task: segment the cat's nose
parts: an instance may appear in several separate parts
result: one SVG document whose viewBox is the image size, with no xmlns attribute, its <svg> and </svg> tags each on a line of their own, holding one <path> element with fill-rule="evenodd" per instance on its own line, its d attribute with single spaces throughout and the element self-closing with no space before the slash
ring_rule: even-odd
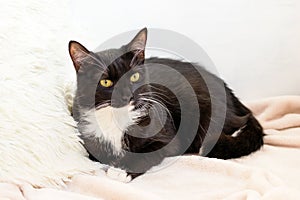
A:
<svg viewBox="0 0 300 200">
<path fill-rule="evenodd" d="M 113 99 L 112 102 L 112 106 L 115 107 L 122 107 L 127 106 L 131 102 L 133 98 L 131 97 L 121 96 L 123 97 Z"/>
<path fill-rule="evenodd" d="M 122 101 L 125 103 L 129 104 L 131 100 L 132 102 L 133 98 L 132 96 L 128 97 L 122 97 Z"/>
<path fill-rule="evenodd" d="M 111 103 L 112 101 L 111 106 L 117 108 L 123 107 L 127 105 L 128 105 L 128 101 L 127 103 L 126 101 L 122 99 L 118 99 L 118 100 L 111 101 Z"/>
<path fill-rule="evenodd" d="M 126 103 L 128 100 L 128 98 L 124 97 L 121 98 L 122 102 Z"/>
</svg>

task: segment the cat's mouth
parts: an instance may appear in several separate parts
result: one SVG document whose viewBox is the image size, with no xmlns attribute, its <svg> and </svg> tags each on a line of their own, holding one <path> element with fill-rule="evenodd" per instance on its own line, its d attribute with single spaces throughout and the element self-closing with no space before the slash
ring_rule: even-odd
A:
<svg viewBox="0 0 300 200">
<path fill-rule="evenodd" d="M 136 106 L 139 105 L 134 102 L 135 101 L 130 101 L 126 106 L 120 107 L 113 107 L 110 102 L 103 103 L 95 106 L 95 108 L 96 112 L 100 110 L 106 109 L 106 108 L 110 107 L 115 114 L 118 115 L 124 115 L 126 114 L 131 122 L 132 123 L 137 123 L 144 119 L 148 114 L 147 109 L 144 107 Z M 123 110 L 122 114 L 118 111 Z M 117 118 L 121 117 L 122 116 L 118 116 Z M 124 111 L 126 110 L 127 112 L 125 113 Z"/>
<path fill-rule="evenodd" d="M 94 108 L 97 110 L 102 109 L 100 108 L 104 108 L 111 105 L 108 103 L 104 103 L 99 105 L 98 105 Z"/>
</svg>

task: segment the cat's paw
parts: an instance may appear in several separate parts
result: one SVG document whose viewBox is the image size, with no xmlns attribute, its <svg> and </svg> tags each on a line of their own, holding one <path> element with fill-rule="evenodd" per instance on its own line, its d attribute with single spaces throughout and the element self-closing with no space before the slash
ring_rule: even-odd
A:
<svg viewBox="0 0 300 200">
<path fill-rule="evenodd" d="M 114 180 L 115 180 L 126 183 L 130 182 L 132 179 L 131 175 L 127 175 L 129 174 L 124 170 L 117 168 L 111 167 L 107 169 L 106 173 L 108 177 Z"/>
</svg>

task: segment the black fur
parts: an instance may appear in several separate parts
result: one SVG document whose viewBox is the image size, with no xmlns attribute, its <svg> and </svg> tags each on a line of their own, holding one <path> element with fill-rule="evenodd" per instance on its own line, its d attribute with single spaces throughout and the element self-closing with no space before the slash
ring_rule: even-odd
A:
<svg viewBox="0 0 300 200">
<path fill-rule="evenodd" d="M 73 112 L 86 147 L 90 154 L 92 159 L 127 170 L 134 177 L 144 173 L 153 166 L 158 164 L 166 157 L 180 155 L 184 153 L 198 154 L 201 147 L 204 154 L 210 157 L 225 159 L 236 158 L 247 155 L 259 149 L 263 144 L 263 132 L 262 128 L 249 109 L 243 105 L 221 79 L 196 64 L 170 59 L 155 58 L 145 59 L 144 53 L 147 32 L 145 28 L 127 45 L 123 46 L 119 49 L 113 49 L 95 53 L 89 51 L 77 42 L 70 42 L 69 49 L 78 77 L 78 89 L 76 94 Z M 147 98 L 153 98 L 162 103 L 159 108 L 168 110 L 167 120 L 160 131 L 155 135 L 144 138 L 132 136 L 132 133 L 139 134 L 146 134 L 142 128 L 151 122 L 149 116 L 143 116 L 136 124 L 129 127 L 124 133 L 122 140 L 123 153 L 119 155 L 113 155 L 113 145 L 104 140 L 97 140 L 91 136 L 95 130 L 89 127 L 91 122 L 85 117 L 85 112 L 95 106 L 99 106 L 105 102 L 114 107 L 122 107 L 132 100 L 137 110 L 141 105 L 151 107 L 155 103 L 142 100 L 140 94 L 148 94 Z M 124 74 L 131 70 L 140 72 L 142 79 L 137 83 L 131 84 L 125 81 L 122 85 L 120 98 L 111 100 L 114 87 L 104 88 L 99 84 L 94 86 L 92 82 L 85 81 L 89 75 L 88 80 L 92 80 L 109 79 L 117 83 Z M 223 114 L 218 112 L 225 107 L 226 118 L 221 133 L 217 132 L 206 135 L 210 124 L 217 127 L 219 122 L 210 120 L 214 111 L 217 116 Z M 192 134 L 192 124 L 184 129 L 184 135 L 176 135 L 184 118 L 193 119 L 199 115 L 195 112 L 196 106 L 200 113 L 196 134 Z M 144 64 L 153 69 L 158 65 L 164 65 L 179 72 L 183 77 L 169 76 L 152 69 L 150 73 L 142 66 Z M 151 81 L 151 77 L 171 83 L 173 91 L 160 84 L 147 84 L 147 78 Z M 181 83 L 185 77 L 196 94 L 197 104 L 193 104 L 191 100 L 196 95 L 186 92 L 186 86 Z M 178 97 L 182 98 L 187 105 L 186 110 L 182 112 Z M 86 96 L 95 96 L 95 102 L 86 102 Z M 211 151 L 208 147 L 216 140 L 218 141 Z M 231 136 L 235 131 L 240 131 L 236 137 Z M 130 152 L 139 153 L 138 159 Z M 225 98 L 222 98 L 222 89 L 224 92 Z M 209 91 L 208 83 L 213 92 Z M 150 154 L 158 150 L 162 151 Z M 172 140 L 172 145 L 168 145 Z M 195 69 L 196 65 L 199 71 Z"/>
</svg>

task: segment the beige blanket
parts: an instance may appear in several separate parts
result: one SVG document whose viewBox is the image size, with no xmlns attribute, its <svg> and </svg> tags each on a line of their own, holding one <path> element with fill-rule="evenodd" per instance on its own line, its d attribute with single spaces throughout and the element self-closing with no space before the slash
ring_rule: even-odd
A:
<svg viewBox="0 0 300 200">
<path fill-rule="evenodd" d="M 29 185 L 24 183 L 16 185 L 5 183 L 0 183 L 0 199 L 29 200 L 47 199 L 64 200 L 108 199 L 115 200 L 120 199 L 125 200 L 129 199 L 132 200 L 153 199 L 157 200 L 164 199 L 168 200 L 172 199 L 224 199 L 228 200 L 253 199 L 266 199 L 270 200 L 283 199 L 300 199 L 300 96 L 282 96 L 249 103 L 248 105 L 259 120 L 265 129 L 266 134 L 264 147 L 259 151 L 249 156 L 237 159 L 229 160 L 222 160 L 199 157 L 200 156 L 185 156 L 167 159 L 159 166 L 155 168 L 150 172 L 126 184 L 109 179 L 104 173 L 94 176 L 80 175 L 73 177 L 64 190 L 57 190 L 48 188 L 36 189 Z"/>
</svg>

